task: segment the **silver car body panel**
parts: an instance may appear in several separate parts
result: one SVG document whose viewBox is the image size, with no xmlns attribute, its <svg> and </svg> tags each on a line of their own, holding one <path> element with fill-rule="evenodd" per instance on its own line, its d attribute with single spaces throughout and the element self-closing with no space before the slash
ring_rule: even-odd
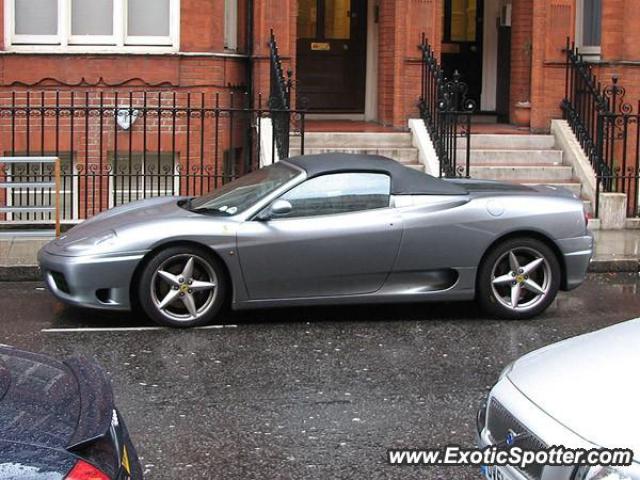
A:
<svg viewBox="0 0 640 480">
<path fill-rule="evenodd" d="M 636 453 L 632 466 L 617 468 L 635 479 L 640 480 L 640 418 L 637 407 L 640 388 L 635 380 L 640 359 L 640 318 L 595 332 L 566 340 L 527 354 L 516 361 L 491 390 L 488 401 L 495 399 L 529 431 L 549 446 L 560 445 L 571 448 L 630 448 Z M 543 471 L 542 480 L 571 480 L 574 467 L 547 467 Z M 482 448 L 505 440 L 493 438 L 486 427 L 479 434 L 479 443 Z M 526 480 L 525 476 L 513 468 L 503 467 L 507 479 Z"/>
<path fill-rule="evenodd" d="M 130 308 L 129 293 L 134 275 L 144 257 L 156 249 L 180 242 L 190 242 L 210 248 L 226 265 L 232 285 L 232 306 L 237 309 L 267 306 L 474 299 L 478 264 L 492 244 L 506 235 L 520 233 L 544 237 L 558 250 L 564 267 L 564 289 L 574 288 L 584 280 L 593 247 L 592 235 L 586 229 L 581 202 L 566 191 L 541 188 L 534 189 L 485 181 L 455 181 L 471 191 L 465 195 L 392 195 L 389 208 L 306 218 L 258 220 L 257 215 L 285 192 L 306 180 L 306 172 L 294 166 L 301 173 L 244 212 L 230 217 L 211 216 L 189 211 L 179 206 L 180 197 L 153 198 L 114 208 L 76 226 L 63 237 L 46 245 L 39 254 L 41 268 L 54 295 L 66 302 L 89 307 L 126 310 Z M 56 287 L 50 272 L 63 274 L 72 294 L 66 294 Z M 96 290 L 110 291 L 107 302 L 97 299 Z M 107 239 L 98 245 L 84 245 L 100 235 Z"/>
</svg>

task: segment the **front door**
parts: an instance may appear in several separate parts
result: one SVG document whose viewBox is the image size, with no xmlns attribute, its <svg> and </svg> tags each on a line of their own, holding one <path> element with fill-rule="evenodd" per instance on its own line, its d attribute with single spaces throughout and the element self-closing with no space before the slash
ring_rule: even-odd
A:
<svg viewBox="0 0 640 480">
<path fill-rule="evenodd" d="M 444 4 L 443 21 L 442 64 L 447 79 L 452 79 L 455 71 L 461 73 L 461 80 L 469 86 L 468 96 L 476 101 L 479 106 L 482 86 L 483 48 L 483 24 L 484 0 L 445 0 Z"/>
<path fill-rule="evenodd" d="M 327 112 L 363 113 L 365 104 L 366 52 L 366 38 L 367 16 L 366 0 L 299 0 L 297 31 L 297 103 L 299 108 Z"/>
</svg>

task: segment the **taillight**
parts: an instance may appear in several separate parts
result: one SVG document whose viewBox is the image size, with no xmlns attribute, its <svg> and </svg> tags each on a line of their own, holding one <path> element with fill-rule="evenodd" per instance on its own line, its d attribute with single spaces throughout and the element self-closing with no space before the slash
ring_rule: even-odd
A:
<svg viewBox="0 0 640 480">
<path fill-rule="evenodd" d="M 108 476 L 103 472 L 96 467 L 89 463 L 82 460 L 78 460 L 73 469 L 69 472 L 65 478 L 65 480 L 110 480 Z"/>
</svg>

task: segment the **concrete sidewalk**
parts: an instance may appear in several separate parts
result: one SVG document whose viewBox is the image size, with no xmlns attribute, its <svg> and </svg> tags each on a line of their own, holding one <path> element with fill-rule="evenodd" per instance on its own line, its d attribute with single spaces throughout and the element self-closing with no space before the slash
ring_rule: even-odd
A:
<svg viewBox="0 0 640 480">
<path fill-rule="evenodd" d="M 596 248 L 595 255 L 590 268 L 591 272 L 640 272 L 640 230 L 622 230 L 620 231 L 594 231 L 596 242 Z M 12 281 L 35 280 L 40 278 L 37 262 L 37 252 L 51 238 L 32 238 L 0 237 L 0 281 Z"/>
</svg>

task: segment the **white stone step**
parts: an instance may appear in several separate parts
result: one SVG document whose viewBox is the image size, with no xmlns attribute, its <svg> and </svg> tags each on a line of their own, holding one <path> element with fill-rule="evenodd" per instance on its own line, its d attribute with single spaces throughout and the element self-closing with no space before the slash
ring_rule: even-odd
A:
<svg viewBox="0 0 640 480">
<path fill-rule="evenodd" d="M 471 165 L 492 164 L 502 164 L 518 166 L 534 164 L 557 165 L 561 165 L 563 161 L 563 152 L 559 150 L 505 150 L 475 149 L 471 149 Z M 466 158 L 466 150 L 457 150 L 457 155 L 458 161 L 462 160 L 464 162 Z"/>
<path fill-rule="evenodd" d="M 571 180 L 573 177 L 573 169 L 571 166 L 559 165 L 534 164 L 530 165 L 497 165 L 493 164 L 475 165 L 471 163 L 471 173 L 472 177 L 482 179 L 491 179 L 498 180 L 513 179 L 519 182 L 525 182 L 533 180 L 550 181 L 558 181 Z"/>
<path fill-rule="evenodd" d="M 483 150 L 489 149 L 522 150 L 548 150 L 555 148 L 555 139 L 553 135 L 539 135 L 535 134 L 531 135 L 503 134 L 471 134 L 471 148 Z M 458 148 L 464 149 L 466 146 L 466 138 L 463 137 L 458 140 Z"/>
<path fill-rule="evenodd" d="M 425 166 L 423 164 L 417 163 L 412 163 L 410 164 L 404 164 L 406 167 L 423 172 L 424 174 L 425 170 Z"/>
<path fill-rule="evenodd" d="M 549 181 L 539 180 L 528 182 L 519 182 L 511 179 L 511 183 L 520 183 L 524 185 L 548 185 L 565 188 L 573 193 L 579 197 L 581 196 L 582 188 L 581 183 L 577 179 L 573 179 L 573 181 L 568 181 L 564 182 L 560 181 Z"/>
<path fill-rule="evenodd" d="M 305 148 L 322 147 L 345 148 L 366 148 L 370 147 L 405 148 L 412 146 L 412 138 L 410 133 L 406 132 L 307 132 L 305 135 Z M 300 147 L 300 136 L 291 136 L 291 147 Z"/>
<path fill-rule="evenodd" d="M 312 155 L 326 153 L 351 153 L 358 154 L 379 155 L 390 158 L 404 164 L 411 163 L 417 163 L 418 159 L 418 150 L 412 147 L 399 147 L 395 148 L 381 147 L 366 147 L 354 146 L 349 148 L 337 147 L 307 147 L 305 144 L 305 154 Z M 290 155 L 300 155 L 300 147 L 290 148 Z"/>
</svg>

